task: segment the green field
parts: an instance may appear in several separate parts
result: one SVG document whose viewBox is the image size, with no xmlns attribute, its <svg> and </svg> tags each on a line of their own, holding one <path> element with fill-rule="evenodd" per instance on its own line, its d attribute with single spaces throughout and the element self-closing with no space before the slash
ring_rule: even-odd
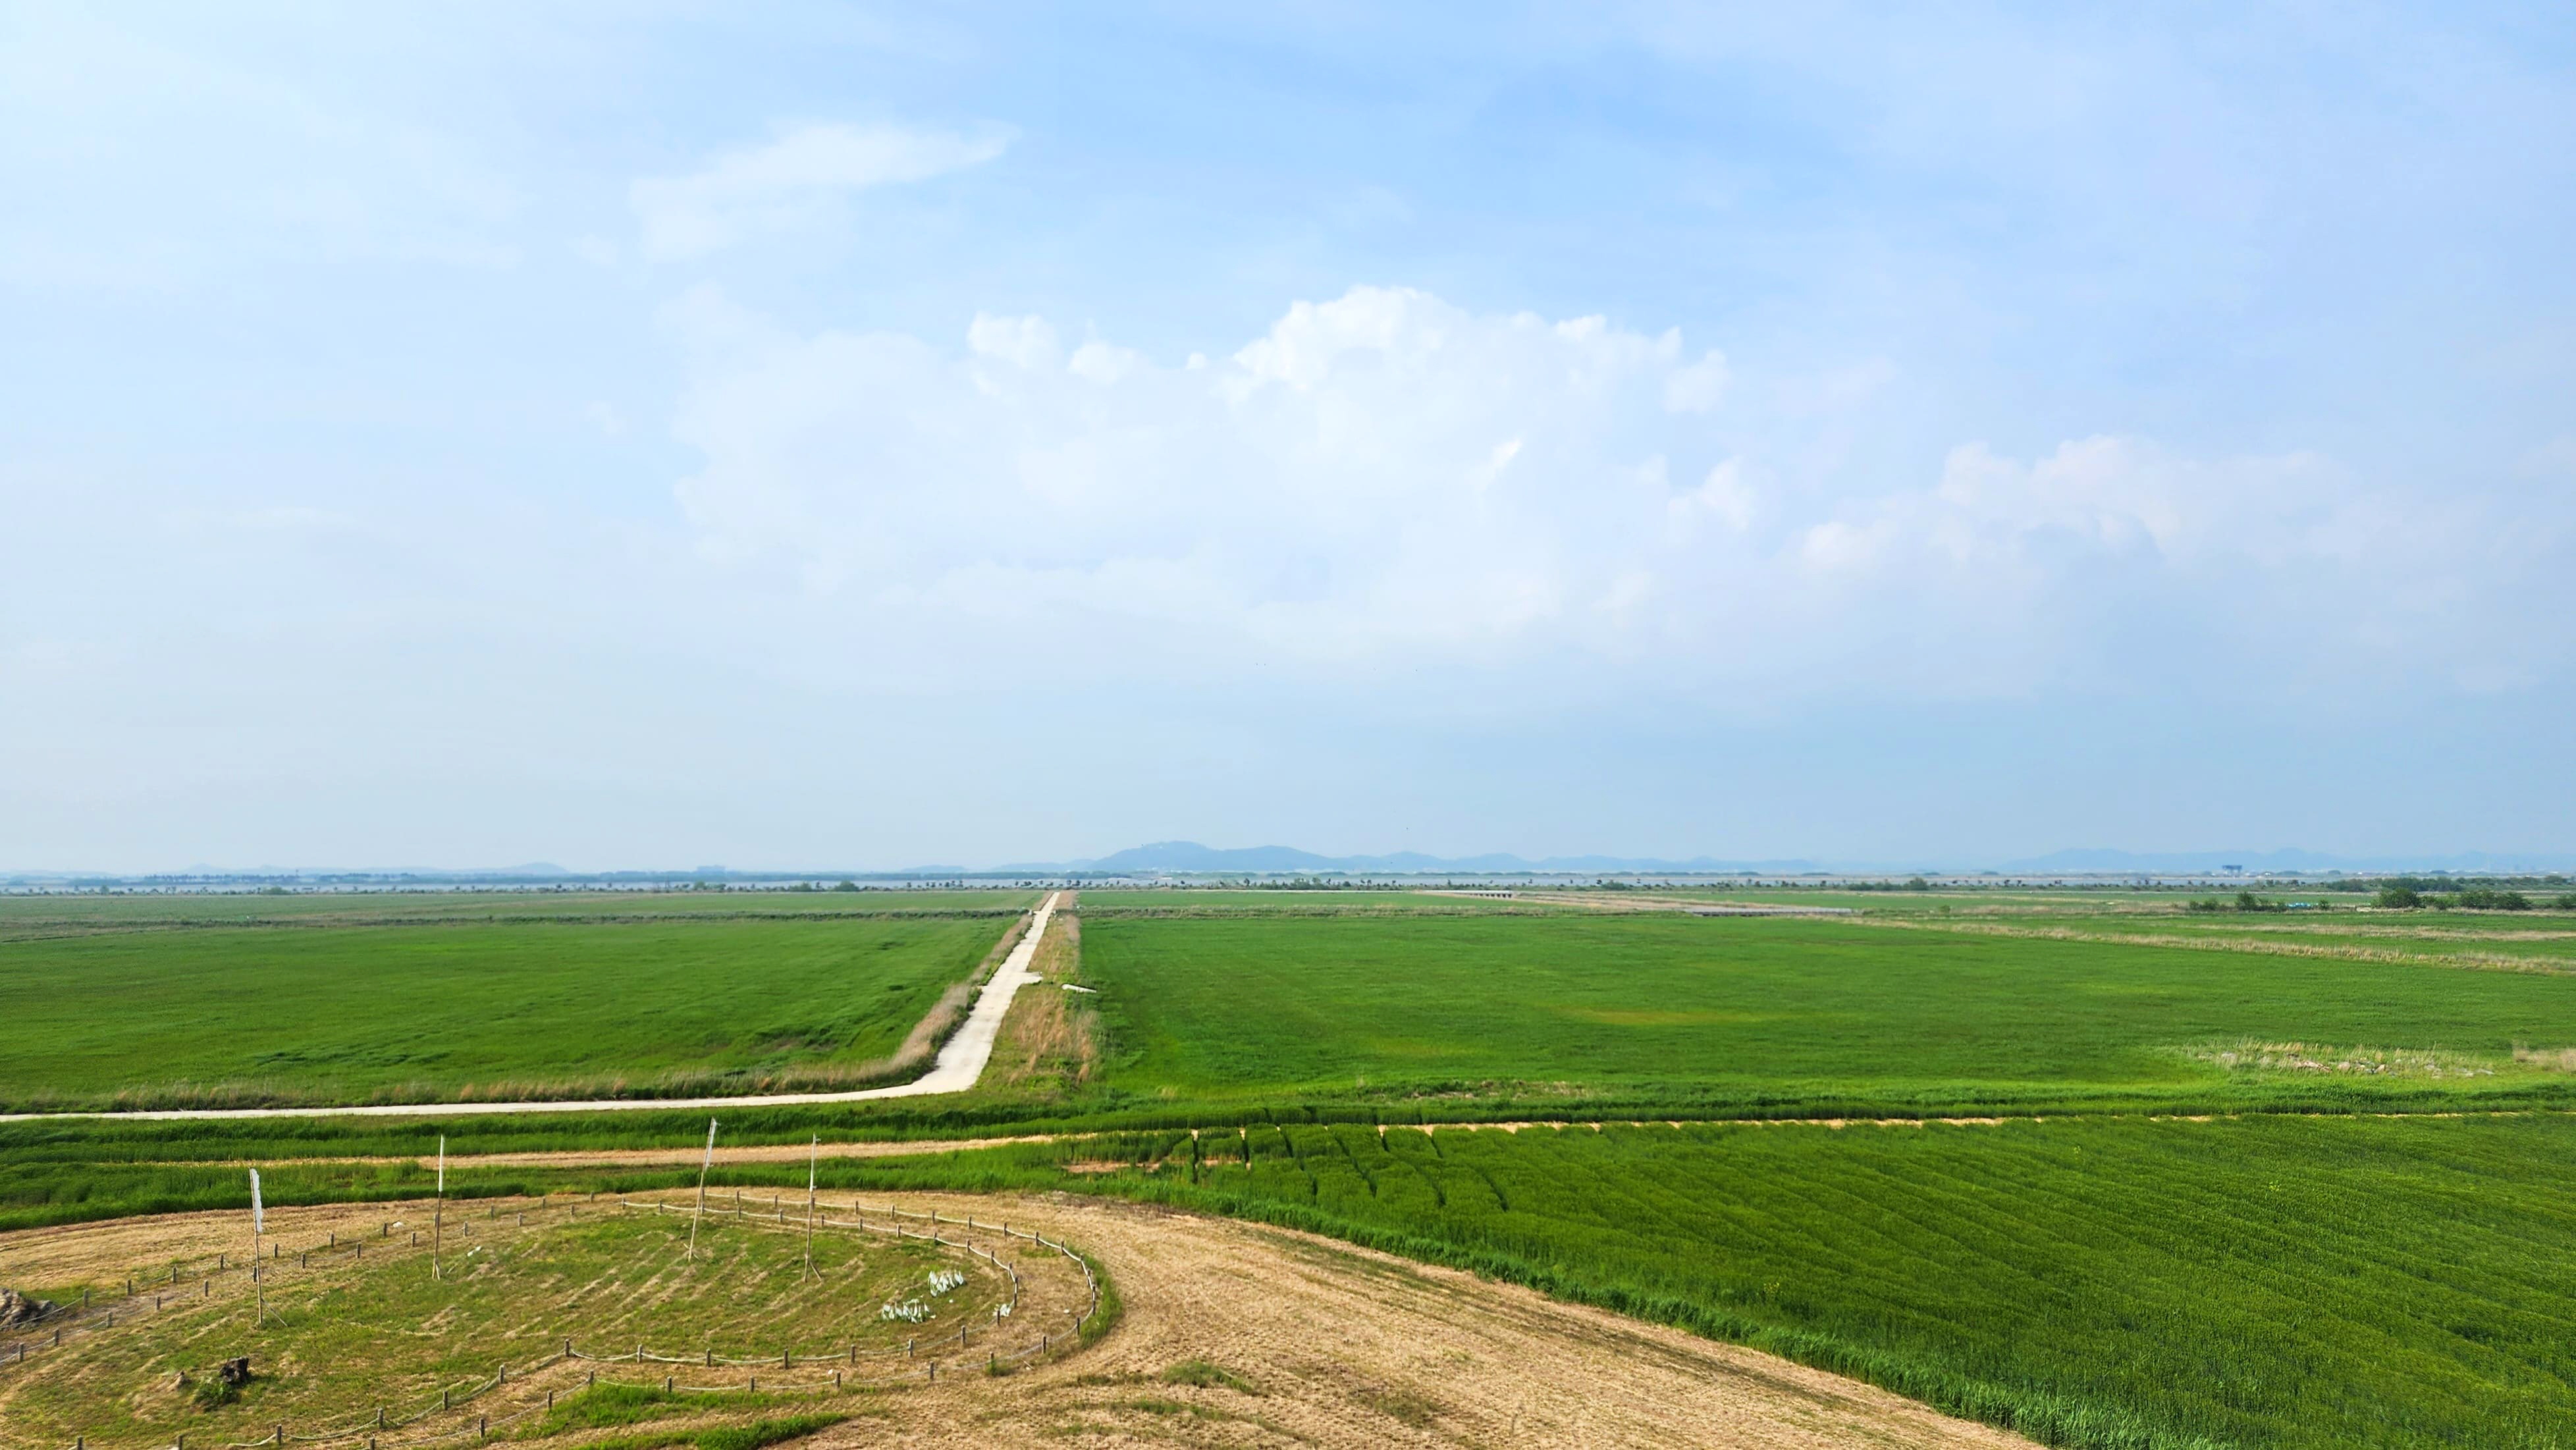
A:
<svg viewBox="0 0 2576 1450">
<path fill-rule="evenodd" d="M 1001 916 L 743 917 L 474 921 L 429 925 L 229 925 L 88 932 L 0 941 L 0 1092 L 7 1108 L 317 1102 L 635 1093 L 861 1080 L 896 1048 L 936 999 L 982 960 L 1010 921 Z"/>
<path fill-rule="evenodd" d="M 2174 894 L 2001 889 L 1946 893 L 1707 892 L 1708 898 L 1858 906 L 1849 919 L 1698 918 L 1673 911 L 1366 892 L 1085 891 L 1079 972 L 1100 1029 L 1098 1072 L 1078 1086 L 726 1115 L 726 1142 L 1119 1128 L 1114 1137 L 824 1166 L 836 1189 L 1011 1188 L 1132 1195 L 1311 1228 L 1767 1348 L 2057 1443 L 2117 1450 L 2358 1446 L 2576 1447 L 2576 952 L 2576 921 L 2544 913 L 2191 913 Z M 538 1062 L 557 1082 L 630 1070 L 645 1084 L 786 1081 L 885 1053 L 1035 895 L 947 902 L 954 915 L 710 892 L 667 908 L 614 913 L 598 900 L 373 903 L 242 900 L 203 918 L 168 905 L 0 910 L 0 1001 L 22 1028 L 0 1051 L 0 1092 L 341 1095 L 490 1092 Z M 426 1188 L 416 1155 L 448 1132 L 459 1152 L 688 1143 L 704 1117 L 660 1111 L 574 1118 L 0 1123 L 0 1228 L 242 1202 L 241 1158 L 268 1163 L 273 1203 L 396 1197 Z M 689 1173 L 500 1167 L 462 1170 L 457 1193 L 683 1186 Z M 1948 1116 L 1997 1124 L 1624 1126 L 1620 1120 Z M 1395 1124 L 1552 1118 L 1607 1126 L 1422 1132 Z M 802 1167 L 734 1165 L 718 1182 L 802 1187 Z M 1066 1174 L 1072 1159 L 1134 1158 L 1130 1172 Z"/>
<path fill-rule="evenodd" d="M 601 891 L 349 892 L 186 894 L 168 893 L 0 894 L 0 941 L 108 931 L 256 925 L 350 926 L 543 920 L 604 921 L 663 916 L 843 916 L 1004 914 L 1028 910 L 1041 893 L 1019 890 L 885 890 L 854 891 Z"/>
<path fill-rule="evenodd" d="M 2209 950 L 1816 920 L 1584 914 L 1502 918 L 1100 918 L 1086 922 L 1083 963 L 1113 1043 L 1106 1083 L 1134 1095 L 1216 1100 L 1287 1096 L 1389 1102 L 1502 1092 L 1525 1104 L 1596 1099 L 1713 1111 L 1980 1111 L 2042 1107 L 2576 1101 L 2576 1079 L 2556 1062 L 2516 1061 L 2576 1044 L 2576 975 L 2470 970 L 2410 962 Z M 2270 1058 L 2304 1058 L 2315 1068 L 2262 1066 Z"/>
<path fill-rule="evenodd" d="M 1139 1196 L 1300 1226 L 1529 1283 L 1558 1294 L 1757 1345 L 2059 1444 L 2163 1450 L 2191 1447 L 2576 1446 L 2576 1119 L 2558 1115 L 2451 1119 L 2257 1117 L 2209 1122 L 2131 1118 L 1973 1126 L 1729 1126 L 1409 1130 L 1316 1126 L 997 1150 L 941 1164 L 870 1169 L 867 1182 L 989 1181 Z M 1135 1156 L 1153 1171 L 1047 1177 L 1049 1159 Z"/>
</svg>

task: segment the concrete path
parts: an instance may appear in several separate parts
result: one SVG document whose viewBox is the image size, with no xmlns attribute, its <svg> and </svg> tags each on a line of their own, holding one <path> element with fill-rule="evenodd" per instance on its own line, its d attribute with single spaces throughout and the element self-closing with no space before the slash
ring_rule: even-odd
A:
<svg viewBox="0 0 2576 1450">
<path fill-rule="evenodd" d="M 1020 986 L 1039 979 L 1028 968 L 1061 894 L 1051 892 L 1036 912 L 1030 928 L 988 980 L 966 1022 L 946 1041 L 929 1073 L 910 1083 L 853 1091 L 713 1097 L 355 1105 L 349 1106 L 52 1113 L 0 1115 L 0 1123 L 47 1119 L 182 1120 L 347 1117 L 441 1117 L 615 1111 L 720 1109 L 832 1104 L 961 1092 L 974 1086 L 989 1059 L 1002 1022 Z"/>
</svg>

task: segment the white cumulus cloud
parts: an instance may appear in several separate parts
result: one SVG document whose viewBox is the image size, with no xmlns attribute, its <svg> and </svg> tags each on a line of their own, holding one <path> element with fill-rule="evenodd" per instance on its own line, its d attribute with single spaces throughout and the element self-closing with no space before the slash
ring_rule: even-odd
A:
<svg viewBox="0 0 2576 1450">
<path fill-rule="evenodd" d="M 702 294 L 669 318 L 697 362 L 677 431 L 705 460 L 679 496 L 704 546 L 723 559 L 767 559 L 869 618 L 1108 629 L 1313 661 L 1643 660 L 1705 680 L 1794 689 L 1848 678 L 1855 663 L 1956 688 L 2018 689 L 2138 625 L 2259 617 L 2328 644 L 2439 617 L 2421 606 L 2461 572 L 2452 549 L 2405 541 L 2388 498 L 2361 490 L 2331 461 L 2303 453 L 2195 460 L 2128 436 L 2079 437 L 2027 460 L 1966 443 L 1909 478 L 1871 480 L 1803 473 L 1794 447 L 1766 456 L 1761 420 L 1728 420 L 1791 388 L 1767 381 L 1724 410 L 1705 410 L 1729 383 L 1721 354 L 1593 319 L 1474 313 L 1417 290 L 1360 286 L 1332 300 L 1299 302 L 1228 355 L 1167 364 L 1097 339 L 1067 351 L 1045 318 L 978 315 L 950 347 L 896 333 L 778 332 Z"/>
</svg>

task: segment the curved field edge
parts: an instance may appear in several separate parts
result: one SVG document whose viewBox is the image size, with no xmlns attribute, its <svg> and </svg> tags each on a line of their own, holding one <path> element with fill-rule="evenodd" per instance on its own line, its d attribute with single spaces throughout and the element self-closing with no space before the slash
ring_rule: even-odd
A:
<svg viewBox="0 0 2576 1450">
<path fill-rule="evenodd" d="M 290 1108 L 486 1102 L 622 1100 L 865 1089 L 916 1077 L 965 1020 L 975 985 L 991 974 L 1030 924 L 1030 912 L 816 916 L 653 915 L 610 924 L 578 919 L 440 922 L 418 927 L 219 928 L 191 934 L 205 960 L 175 974 L 134 954 L 165 953 L 168 934 L 118 934 L 49 941 L 0 941 L 24 1029 L 0 1055 L 0 1112 L 105 1112 L 200 1108 Z M 170 1074 L 155 1082 L 105 1079 L 84 1064 L 152 1060 Z M 707 1020 L 706 991 L 732 992 L 714 1038 L 689 1036 L 684 1024 Z M 562 1061 L 564 1042 L 581 1041 L 592 1070 L 531 1072 Z M 522 977 L 507 993 L 490 968 L 494 953 Z M 371 975 L 363 988 L 334 980 L 357 965 Z M 659 1015 L 634 1011 L 639 998 L 665 1002 Z"/>
</svg>

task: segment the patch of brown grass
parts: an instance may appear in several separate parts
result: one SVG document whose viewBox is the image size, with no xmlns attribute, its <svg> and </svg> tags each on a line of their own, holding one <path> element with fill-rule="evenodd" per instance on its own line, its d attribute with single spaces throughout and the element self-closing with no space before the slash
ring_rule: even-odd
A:
<svg viewBox="0 0 2576 1450">
<path fill-rule="evenodd" d="M 2188 1055 L 2230 1070 L 2315 1072 L 2377 1076 L 2464 1077 L 2494 1076 L 2493 1062 L 2473 1055 L 2412 1049 L 2387 1049 L 2358 1046 L 2343 1047 L 2303 1042 L 2270 1042 L 2248 1039 L 2227 1047 L 2192 1050 Z M 2522 1060 L 2522 1050 L 2516 1049 L 2516 1061 Z"/>
<path fill-rule="evenodd" d="M 1069 1090 L 1088 1083 L 1099 1066 L 1098 1016 L 1062 988 L 1080 980 L 1080 918 L 1059 907 L 1033 955 L 1030 968 L 1042 981 L 1019 992 L 998 1036 L 993 1069 L 1000 1085 L 1025 1090 L 1054 1086 Z"/>
<path fill-rule="evenodd" d="M 2433 953 L 2362 947 L 2337 943 L 2272 940 L 2243 935 L 2224 936 L 2142 931 L 2121 932 L 2084 930 L 2067 927 L 2019 927 L 1999 923 L 1921 918 L 1854 917 L 1842 919 L 1889 929 L 1935 931 L 2065 941 L 2095 942 L 2186 950 L 2263 954 L 2339 960 L 2416 964 L 2454 969 L 2507 971 L 2549 975 L 2576 975 L 2576 964 L 2562 959 L 2483 952 Z"/>
</svg>

